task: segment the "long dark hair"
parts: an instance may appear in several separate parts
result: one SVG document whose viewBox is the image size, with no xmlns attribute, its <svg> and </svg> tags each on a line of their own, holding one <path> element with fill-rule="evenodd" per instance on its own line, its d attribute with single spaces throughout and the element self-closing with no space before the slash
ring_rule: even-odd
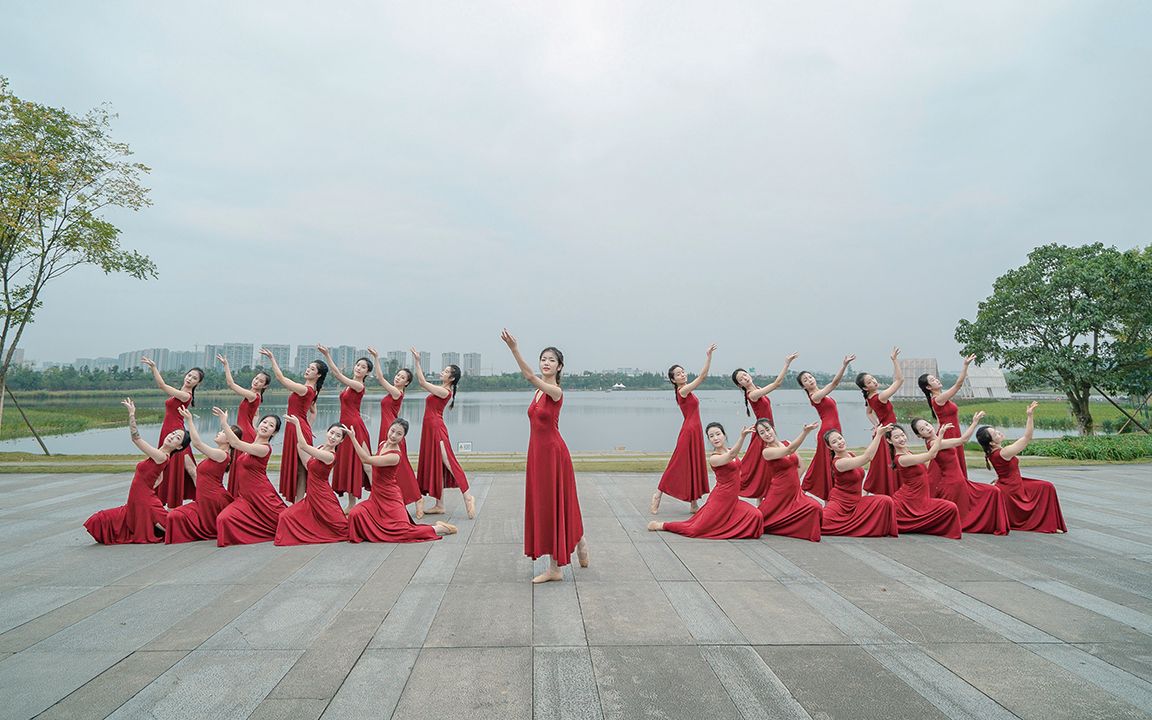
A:
<svg viewBox="0 0 1152 720">
<path fill-rule="evenodd" d="M 409 430 L 409 424 L 407 420 L 398 417 L 393 421 L 389 427 L 396 425 L 400 425 L 403 429 L 406 437 Z"/>
<path fill-rule="evenodd" d="M 368 373 L 371 373 L 374 369 L 374 363 L 370 358 L 366 357 L 360 357 L 355 361 L 354 365 L 359 363 L 362 360 L 366 362 Z"/>
<path fill-rule="evenodd" d="M 770 419 L 766 418 L 758 418 L 755 422 L 754 426 L 757 430 L 758 435 L 758 430 L 761 425 L 769 427 L 775 431 L 774 423 Z M 777 442 L 779 439 L 777 436 Z"/>
<path fill-rule="evenodd" d="M 709 423 L 705 426 L 705 434 L 707 435 L 708 431 L 714 427 L 719 429 L 726 438 L 726 433 L 724 427 L 721 423 L 713 421 Z"/>
<path fill-rule="evenodd" d="M 414 378 L 413 372 L 408 368 L 404 367 L 399 369 L 398 372 L 402 372 L 406 373 L 408 381 L 405 387 L 410 386 Z"/>
<path fill-rule="evenodd" d="M 558 367 L 556 373 L 556 379 L 558 386 L 560 383 L 562 370 L 564 365 L 564 355 L 559 349 L 554 346 L 548 346 L 541 351 L 538 359 L 542 359 L 544 353 L 548 352 L 552 352 L 558 360 Z"/>
<path fill-rule="evenodd" d="M 229 446 L 228 462 L 227 467 L 231 468 L 235 460 L 236 449 L 230 445 Z M 242 440 L 243 440 L 243 433 L 241 428 L 237 425 L 231 425 L 230 428 L 234 435 Z"/>
<path fill-rule="evenodd" d="M 917 380 L 917 384 L 925 396 L 927 400 L 934 417 L 939 421 L 937 406 L 934 400 L 933 395 L 929 386 L 928 379 L 930 375 L 929 373 L 922 373 Z"/>
<path fill-rule="evenodd" d="M 190 391 L 190 400 L 189 405 L 195 408 L 195 391 L 197 386 L 204 381 L 205 374 L 202 368 L 198 367 L 191 367 L 188 372 L 196 371 L 199 375 L 200 380 L 197 385 L 192 387 Z"/>
<path fill-rule="evenodd" d="M 265 385 L 260 389 L 259 394 L 262 399 L 265 391 L 270 384 L 272 380 L 272 378 L 270 374 L 262 370 L 256 373 L 254 377 L 258 377 L 262 374 L 265 378 Z"/>
<path fill-rule="evenodd" d="M 912 434 L 917 437 L 923 439 L 918 433 L 916 429 L 918 423 L 923 423 L 927 424 L 931 427 L 933 425 L 926 420 L 926 419 L 918 417 L 912 417 L 909 422 L 909 426 L 912 431 Z"/>
<path fill-rule="evenodd" d="M 811 393 L 803 386 L 802 378 L 805 374 L 812 375 L 815 380 L 814 374 L 810 371 L 805 370 L 799 372 L 796 377 L 798 385 L 803 389 L 805 389 L 806 394 L 811 398 Z"/>
<path fill-rule="evenodd" d="M 448 407 L 453 409 L 458 384 L 462 374 L 459 366 L 450 363 L 447 367 L 450 369 L 452 378 L 451 383 L 451 400 Z"/>
<path fill-rule="evenodd" d="M 732 382 L 743 391 L 746 410 L 746 416 L 751 416 L 750 403 L 748 396 L 748 390 L 740 385 L 737 379 L 737 375 L 741 372 L 748 372 L 742 368 L 738 368 L 732 372 L 731 377 Z"/>
<path fill-rule="evenodd" d="M 977 429 L 975 436 L 985 455 L 986 468 L 991 469 L 990 458 L 992 440 L 991 433 L 991 426 L 985 425 Z"/>
<path fill-rule="evenodd" d="M 674 390 L 677 390 L 677 387 L 673 378 L 674 372 L 677 368 L 681 368 L 684 367 L 678 364 L 673 364 L 675 365 L 670 366 L 667 372 L 667 376 L 670 383 L 674 385 Z"/>
<path fill-rule="evenodd" d="M 262 416 L 256 424 L 257 427 L 263 420 L 270 417 L 274 419 L 276 424 L 275 429 L 273 436 L 280 431 L 282 425 L 282 421 L 280 416 L 276 414 L 267 414 Z"/>
<path fill-rule="evenodd" d="M 318 375 L 316 387 L 317 398 L 324 384 L 326 377 L 329 372 L 329 367 L 326 362 L 320 359 L 315 359 L 311 364 L 317 365 Z"/>
<path fill-rule="evenodd" d="M 859 389 L 860 389 L 865 400 L 867 402 L 869 395 L 865 385 L 865 379 L 868 377 L 869 373 L 861 372 L 856 375 L 855 383 Z"/>
<path fill-rule="evenodd" d="M 897 466 L 896 455 L 894 447 L 891 441 L 891 435 L 892 431 L 898 428 L 907 435 L 907 431 L 899 424 L 893 424 L 885 433 L 890 459 L 890 467 L 896 470 Z"/>
</svg>

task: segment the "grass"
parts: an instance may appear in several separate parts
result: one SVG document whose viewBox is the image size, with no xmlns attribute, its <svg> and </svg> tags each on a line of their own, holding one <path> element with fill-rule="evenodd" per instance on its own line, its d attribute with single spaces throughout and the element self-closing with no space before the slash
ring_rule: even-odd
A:
<svg viewBox="0 0 1152 720">
<path fill-rule="evenodd" d="M 62 400 L 54 402 L 38 402 L 29 407 L 29 403 L 22 403 L 25 414 L 41 436 L 49 436 L 82 432 L 87 430 L 120 426 L 127 428 L 127 412 L 120 404 L 95 406 L 75 405 Z M 0 440 L 4 440 L 31 437 L 32 433 L 18 411 L 10 402 L 5 402 L 3 426 L 0 430 Z M 140 425 L 162 422 L 163 410 L 138 408 L 137 419 Z"/>
<path fill-rule="evenodd" d="M 982 410 L 987 414 L 981 423 L 998 426 L 1023 427 L 1026 417 L 1026 409 L 1031 401 L 1023 400 L 1004 400 L 967 399 L 958 401 L 960 422 L 966 424 L 977 410 Z M 1067 403 L 1061 400 L 1042 400 L 1034 413 L 1036 427 L 1045 429 L 1075 431 L 1079 429 Z M 1117 432 L 1127 419 L 1119 410 L 1107 403 L 1092 403 L 1091 412 L 1098 432 Z M 898 418 L 905 423 L 913 417 L 933 418 L 927 401 L 899 400 L 893 402 Z"/>
</svg>

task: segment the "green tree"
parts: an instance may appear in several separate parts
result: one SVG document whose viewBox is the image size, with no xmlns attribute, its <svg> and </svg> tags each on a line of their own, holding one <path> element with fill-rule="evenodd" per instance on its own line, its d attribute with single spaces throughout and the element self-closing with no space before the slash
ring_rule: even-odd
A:
<svg viewBox="0 0 1152 720">
<path fill-rule="evenodd" d="M 979 304 L 975 321 L 960 320 L 954 335 L 966 354 L 975 354 L 980 362 L 990 357 L 1011 372 L 1015 388 L 1050 385 L 1064 392 L 1082 434 L 1091 435 L 1095 429 L 1089 401 L 1093 390 L 1108 392 L 1148 392 L 1152 374 L 1152 248 L 1126 252 L 1096 243 L 1076 248 L 1052 244 L 1033 249 L 1024 265 L 996 279 L 992 295 Z"/>
</svg>

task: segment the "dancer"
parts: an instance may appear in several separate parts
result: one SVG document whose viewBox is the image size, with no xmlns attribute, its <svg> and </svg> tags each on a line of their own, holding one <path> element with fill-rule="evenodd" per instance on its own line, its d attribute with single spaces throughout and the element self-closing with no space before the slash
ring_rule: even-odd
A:
<svg viewBox="0 0 1152 720">
<path fill-rule="evenodd" d="M 804 426 L 800 434 L 790 443 L 778 439 L 773 424 L 766 418 L 761 418 L 756 421 L 755 429 L 762 444 L 761 457 L 770 474 L 770 481 L 765 495 L 759 506 L 764 533 L 804 539 L 819 543 L 821 533 L 822 509 L 819 501 L 806 495 L 802 490 L 798 469 L 800 460 L 797 451 L 810 432 L 818 427 L 819 423 L 813 422 Z"/>
<path fill-rule="evenodd" d="M 809 371 L 802 371 L 798 376 L 797 380 L 808 396 L 810 403 L 816 410 L 820 419 L 819 438 L 833 430 L 841 432 L 841 425 L 836 400 L 830 396 L 842 380 L 847 368 L 856 356 L 851 354 L 844 357 L 841 367 L 832 380 L 823 387 L 819 386 L 813 374 Z M 818 440 L 815 457 L 808 467 L 802 483 L 803 490 L 823 500 L 827 500 L 832 485 L 829 448 L 823 441 Z"/>
<path fill-rule="evenodd" d="M 369 439 L 368 430 L 362 418 L 360 410 L 365 390 L 365 380 L 375 367 L 374 363 L 367 357 L 358 358 L 354 365 L 352 377 L 345 375 L 332 359 L 329 348 L 323 345 L 316 345 L 317 349 L 327 362 L 332 373 L 346 388 L 339 394 L 340 412 L 340 423 L 354 430 L 361 438 Z M 368 476 L 351 443 L 338 443 L 335 460 L 332 469 L 332 488 L 338 496 L 348 493 L 348 510 L 352 509 L 362 494 L 362 490 L 369 485 Z"/>
<path fill-rule="evenodd" d="M 440 385 L 434 385 L 427 380 L 422 369 L 419 351 L 410 347 L 418 384 L 427 391 L 418 460 L 417 477 L 422 496 L 420 502 L 423 506 L 423 495 L 431 495 L 436 501 L 433 508 L 422 510 L 426 514 L 442 514 L 446 511 L 443 502 L 443 487 L 459 487 L 464 499 L 467 517 L 472 520 L 475 516 L 475 499 L 468 491 L 467 477 L 451 449 L 451 442 L 443 416 L 444 409 L 453 407 L 456 391 L 461 375 L 460 368 L 454 364 L 447 365 L 440 373 Z"/>
<path fill-rule="evenodd" d="M 953 425 L 944 439 L 958 438 L 960 434 L 959 428 L 958 407 L 952 400 L 962 387 L 968 375 L 969 366 L 975 359 L 976 355 L 969 355 L 963 359 L 963 366 L 957 379 L 951 388 L 944 390 L 941 382 L 936 376 L 929 373 L 921 374 L 917 380 L 918 386 L 925 396 L 936 421 L 942 426 L 947 423 Z M 962 444 L 957 446 L 945 446 L 946 450 L 956 456 L 957 462 L 963 474 L 967 476 L 966 460 Z"/>
<path fill-rule="evenodd" d="M 941 451 L 927 467 L 929 473 L 932 496 L 955 502 L 960 514 L 963 533 L 987 533 L 1004 536 L 1009 530 L 1007 509 L 1002 492 L 995 485 L 970 482 L 956 460 L 956 455 L 948 451 L 953 448 L 961 447 L 972 438 L 979 422 L 986 414 L 978 410 L 967 430 L 958 438 L 944 439 L 941 444 Z M 936 434 L 930 422 L 921 418 L 915 418 L 909 423 L 914 433 L 925 441 L 926 446 L 930 446 L 932 439 Z"/>
<path fill-rule="evenodd" d="M 255 436 L 254 422 L 263 399 L 264 393 L 271 381 L 271 375 L 267 372 L 262 370 L 258 371 L 253 375 L 249 388 L 245 388 L 236 383 L 231 372 L 229 361 L 223 355 L 217 354 L 215 359 L 222 364 L 225 376 L 225 383 L 232 391 L 241 397 L 236 418 L 236 424 L 241 428 L 241 432 L 237 434 L 241 439 L 250 442 Z"/>
<path fill-rule="evenodd" d="M 236 496 L 233 502 L 221 511 L 217 519 L 217 546 L 222 547 L 231 545 L 267 542 L 274 539 L 279 516 L 287 507 L 267 475 L 267 464 L 272 452 L 271 441 L 282 425 L 280 418 L 274 415 L 264 415 L 256 427 L 256 436 L 251 443 L 241 440 L 229 426 L 227 412 L 215 406 L 212 411 L 217 417 L 231 447 L 237 452 L 234 460 Z"/>
<path fill-rule="evenodd" d="M 561 567 L 569 564 L 574 548 L 581 567 L 589 567 L 588 543 L 585 539 L 574 470 L 569 451 L 558 429 L 559 416 L 563 405 L 563 393 L 560 380 L 564 364 L 563 353 L 551 345 L 542 350 L 538 358 L 540 374 L 536 375 L 521 355 L 516 338 L 505 327 L 500 336 L 509 348 L 524 378 L 534 387 L 534 395 L 527 410 L 530 423 L 530 437 L 526 464 L 524 553 L 534 560 L 546 555 L 550 558 L 547 570 L 533 578 L 533 583 L 563 580 Z"/>
<path fill-rule="evenodd" d="M 396 482 L 396 473 L 402 462 L 400 448 L 409 426 L 406 420 L 399 418 L 389 424 L 378 454 L 372 456 L 353 431 L 345 442 L 352 442 L 359 459 L 364 463 L 372 466 L 372 485 L 368 499 L 352 508 L 348 516 L 348 540 L 353 543 L 368 542 L 408 543 L 438 540 L 442 535 L 456 534 L 457 526 L 437 520 L 432 526 L 414 523 L 405 508 L 402 493 Z"/>
<path fill-rule="evenodd" d="M 686 372 L 682 366 L 674 365 L 668 369 L 668 377 L 675 389 L 675 398 L 683 417 L 675 448 L 650 502 L 650 513 L 657 514 L 663 493 L 681 500 L 690 503 L 690 512 L 695 513 L 699 509 L 698 500 L 709 491 L 707 465 L 703 446 L 699 440 L 702 429 L 699 414 L 699 402 L 693 392 L 708 376 L 713 353 L 717 346 L 713 343 L 706 349 L 706 360 L 700 372 L 692 382 L 688 381 Z"/>
<path fill-rule="evenodd" d="M 303 372 L 304 383 L 299 383 L 285 376 L 272 352 L 262 347 L 258 353 L 268 359 L 274 376 L 281 385 L 290 391 L 286 413 L 301 420 L 300 430 L 309 445 L 313 442 L 311 426 L 313 407 L 329 371 L 329 365 L 321 360 L 312 361 Z M 279 479 L 279 493 L 290 502 L 294 502 L 304 496 L 307 471 L 296 450 L 297 434 L 285 432 Z"/>
<path fill-rule="evenodd" d="M 864 473 L 862 468 L 875 458 L 884 434 L 890 426 L 882 425 L 876 428 L 870 444 L 861 456 L 856 456 L 848 450 L 844 436 L 838 431 L 827 431 L 822 438 L 831 453 L 832 484 L 828 501 L 823 510 L 822 534 L 862 537 L 898 536 L 898 527 L 895 504 L 891 497 L 884 495 L 863 495 L 861 489 Z"/>
<path fill-rule="evenodd" d="M 146 457 L 138 463 L 130 486 L 126 505 L 98 511 L 85 521 L 84 527 L 97 543 L 106 544 L 158 543 L 164 540 L 164 524 L 167 513 L 156 494 L 155 489 L 167 463 L 188 447 L 190 436 L 184 428 L 176 428 L 161 437 L 160 447 L 155 447 L 143 440 L 137 429 L 134 403 L 129 397 L 120 402 L 128 411 L 128 425 L 132 442 Z"/>
<path fill-rule="evenodd" d="M 305 497 L 280 513 L 273 543 L 278 546 L 340 542 L 347 540 L 349 529 L 347 518 L 328 479 L 339 453 L 338 448 L 347 441 L 346 427 L 336 422 L 327 429 L 324 444 L 313 448 L 303 436 L 300 419 L 289 414 L 284 418 L 292 427 L 289 431 L 297 434 L 296 450 L 308 470 Z"/>
<path fill-rule="evenodd" d="M 706 425 L 707 436 L 713 448 L 708 460 L 716 475 L 716 484 L 702 509 L 685 522 L 650 522 L 647 527 L 651 531 L 667 531 L 690 537 L 713 539 L 747 539 L 760 537 L 763 531 L 764 520 L 757 508 L 739 499 L 739 454 L 745 438 L 753 432 L 753 427 L 744 427 L 735 446 L 727 448 L 724 427 L 719 423 L 713 422 Z"/>
<path fill-rule="evenodd" d="M 216 524 L 219 513 L 234 500 L 233 495 L 224 488 L 222 480 L 233 459 L 232 449 L 224 432 L 219 430 L 214 438 L 215 446 L 205 443 L 198 434 L 194 417 L 187 408 L 180 408 L 180 413 L 191 438 L 191 444 L 205 456 L 196 468 L 194 475 L 196 484 L 196 499 L 170 511 L 166 518 L 164 543 L 171 544 L 216 539 Z M 238 424 L 231 427 L 234 434 L 241 436 L 241 429 Z"/>
<path fill-rule="evenodd" d="M 768 395 L 782 384 L 787 375 L 791 363 L 798 357 L 798 353 L 791 353 L 786 358 L 782 369 L 775 380 L 762 388 L 756 386 L 750 373 L 742 368 L 735 370 L 731 376 L 732 382 L 743 391 L 746 415 L 753 418 L 753 423 L 763 418 L 774 424 L 771 403 Z M 741 463 L 741 496 L 755 499 L 758 504 L 768 490 L 772 471 L 761 458 L 762 445 L 759 434 L 755 433 L 751 438 L 748 449 Z"/>
<path fill-rule="evenodd" d="M 897 422 L 896 414 L 889 400 L 903 384 L 903 376 L 898 360 L 899 348 L 894 348 L 890 357 L 893 364 L 893 382 L 885 390 L 880 390 L 878 381 L 868 373 L 859 373 L 854 381 L 861 390 L 875 425 L 893 425 Z M 898 477 L 888 458 L 888 452 L 878 453 L 869 466 L 864 482 L 864 490 L 875 494 L 892 495 L 898 487 Z"/>
<path fill-rule="evenodd" d="M 366 349 L 374 362 L 374 374 L 379 384 L 386 390 L 380 402 L 381 422 L 378 440 L 378 447 L 385 442 L 392 424 L 399 416 L 406 388 L 410 385 L 413 379 L 413 372 L 406 368 L 398 368 L 391 384 L 386 380 L 382 371 L 378 353 L 372 346 Z M 399 463 L 395 472 L 395 481 L 400 491 L 404 506 L 413 503 L 417 520 L 423 516 L 420 487 L 408 456 L 405 431 L 399 446 Z M 369 438 L 358 438 L 358 442 L 369 443 Z"/>
<path fill-rule="evenodd" d="M 178 411 L 182 407 L 195 405 L 195 388 L 203 381 L 204 371 L 198 367 L 194 367 L 186 372 L 180 390 L 167 384 L 154 361 L 148 357 L 141 357 L 141 363 L 150 369 L 156 386 L 169 396 L 165 403 L 165 412 L 158 443 L 162 443 L 167 435 L 174 430 L 183 428 L 183 421 Z M 178 507 L 187 499 L 196 499 L 195 482 L 185 465 L 184 457 L 192 454 L 186 442 L 178 458 L 166 465 L 163 478 L 155 493 L 169 509 Z"/>
<path fill-rule="evenodd" d="M 934 434 L 928 451 L 921 453 L 912 453 L 907 446 L 908 437 L 902 426 L 893 425 L 886 434 L 888 441 L 888 456 L 892 467 L 899 475 L 899 487 L 892 496 L 895 502 L 899 532 L 937 535 L 955 539 L 961 539 L 961 518 L 956 504 L 947 500 L 932 497 L 925 465 L 937 457 L 941 450 L 943 437 Z M 943 425 L 940 432 L 947 432 L 949 428 Z"/>
<path fill-rule="evenodd" d="M 986 464 L 995 469 L 997 476 L 996 485 L 1004 495 L 1011 529 L 1050 533 L 1063 533 L 1067 531 L 1054 485 L 1048 481 L 1022 477 L 1019 471 L 1019 455 L 1031 442 L 1034 430 L 1034 411 L 1039 403 L 1031 402 L 1026 411 L 1027 418 L 1024 435 L 1016 441 L 1005 445 L 1005 434 L 993 426 L 982 426 L 977 430 L 976 437 L 985 454 Z"/>
</svg>

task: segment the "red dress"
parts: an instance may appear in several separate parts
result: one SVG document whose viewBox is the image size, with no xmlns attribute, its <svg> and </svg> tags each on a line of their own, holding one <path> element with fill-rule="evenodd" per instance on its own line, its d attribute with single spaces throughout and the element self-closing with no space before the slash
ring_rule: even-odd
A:
<svg viewBox="0 0 1152 720">
<path fill-rule="evenodd" d="M 885 441 L 882 441 L 879 449 L 870 464 L 863 485 L 864 490 L 874 494 L 893 495 L 899 486 L 899 479 L 895 470 L 891 466 L 891 458 Z M 879 425 L 894 424 L 897 420 L 895 410 L 890 402 L 881 402 L 877 393 L 867 399 L 867 403 L 879 420 Z"/>
<path fill-rule="evenodd" d="M 663 530 L 691 537 L 713 539 L 748 539 L 760 537 L 763 531 L 763 518 L 757 508 L 739 499 L 740 471 L 740 460 L 736 458 L 724 465 L 714 468 L 716 479 L 715 485 L 701 509 L 685 522 L 664 522 Z"/>
<path fill-rule="evenodd" d="M 237 489 L 237 498 L 221 512 L 217 519 L 217 543 L 218 547 L 272 541 L 276 533 L 279 516 L 287 507 L 267 476 L 267 465 L 272 452 L 269 447 L 269 453 L 262 458 L 237 450 L 234 470 L 236 474 L 234 482 Z"/>
<path fill-rule="evenodd" d="M 931 497 L 927 472 L 923 464 L 917 464 L 905 467 L 897 463 L 896 471 L 900 480 L 899 489 L 891 496 L 895 502 L 899 532 L 937 535 L 955 539 L 961 539 L 961 524 L 959 511 L 955 503 L 945 500 Z"/>
<path fill-rule="evenodd" d="M 684 398 L 677 390 L 674 397 L 684 417 L 675 448 L 658 485 L 658 491 L 686 502 L 694 502 L 709 492 L 708 474 L 703 441 L 703 432 L 699 412 L 699 401 L 691 391 Z"/>
<path fill-rule="evenodd" d="M 584 533 L 573 465 L 568 449 L 558 429 L 558 421 L 564 398 L 555 401 L 546 393 L 538 390 L 527 410 L 530 423 L 530 436 L 526 467 L 524 553 L 534 559 L 548 554 L 560 567 L 569 564 L 572 552 Z"/>
<path fill-rule="evenodd" d="M 223 487 L 222 478 L 230 462 L 229 457 L 222 461 L 206 458 L 197 465 L 197 500 L 172 510 L 168 513 L 165 525 L 166 532 L 164 542 L 168 544 L 217 539 L 217 518 L 224 508 L 233 502 L 233 496 Z"/>
<path fill-rule="evenodd" d="M 335 463 L 330 466 L 317 458 L 310 458 L 306 466 L 308 471 L 304 498 L 281 512 L 275 533 L 274 544 L 279 546 L 339 542 L 347 540 L 349 536 L 348 520 L 328 479 Z"/>
<path fill-rule="evenodd" d="M 400 443 L 400 462 L 396 470 L 396 483 L 400 490 L 404 505 L 418 501 L 421 497 L 420 487 L 415 473 L 409 461 L 405 436 Z M 380 403 L 381 411 L 381 423 L 378 440 L 378 445 L 383 443 L 387 438 L 388 431 L 393 422 L 398 418 L 404 396 L 403 394 L 398 398 L 394 398 L 386 392 Z"/>
<path fill-rule="evenodd" d="M 163 526 L 167 513 L 156 494 L 155 488 L 157 480 L 163 474 L 166 463 L 156 463 L 152 458 L 146 458 L 138 463 L 130 486 L 126 505 L 96 512 L 85 521 L 84 527 L 97 542 L 105 545 L 141 543 L 158 543 L 163 541 L 156 531 L 156 524 Z"/>
<path fill-rule="evenodd" d="M 397 470 L 405 461 L 401 454 L 400 465 L 386 467 L 374 466 L 370 493 L 368 499 L 352 508 L 348 516 L 348 540 L 353 543 L 365 541 L 372 542 L 407 543 L 440 540 L 434 526 L 414 523 L 406 509 L 404 500 L 396 479 Z M 395 450 L 383 454 L 400 454 Z"/>
<path fill-rule="evenodd" d="M 944 439 L 959 438 L 962 434 L 959 428 L 959 408 L 954 402 L 949 401 L 942 405 L 937 404 L 934 400 L 930 400 L 929 404 L 940 425 L 947 423 L 952 425 L 943 436 Z M 967 477 L 966 459 L 963 444 L 955 448 L 947 450 L 941 450 L 940 455 L 947 453 L 954 453 L 957 458 L 959 468 L 964 477 Z"/>
<path fill-rule="evenodd" d="M 1059 531 L 1067 531 L 1054 485 L 1048 481 L 1021 477 L 1018 469 L 1019 459 L 1015 455 L 1009 460 L 1004 460 L 999 449 L 989 454 L 989 459 L 997 474 L 996 485 L 1004 495 L 1011 530 L 1019 530 L 1052 533 Z"/>
<path fill-rule="evenodd" d="M 262 394 L 257 393 L 255 401 L 250 401 L 243 397 L 238 406 L 236 424 L 241 430 L 240 439 L 251 444 L 256 438 L 255 419 L 263 398 Z M 235 493 L 235 488 L 231 471 L 226 471 L 225 476 L 226 485 L 228 493 Z M 213 533 L 211 537 L 215 537 L 215 523 L 213 519 L 212 525 Z M 197 484 L 199 493 L 199 480 Z"/>
<path fill-rule="evenodd" d="M 803 490 L 827 501 L 832 486 L 831 453 L 823 438 L 829 430 L 841 431 L 841 425 L 836 402 L 829 394 L 817 403 L 810 402 L 817 411 L 821 424 L 818 432 L 816 453 L 805 474 L 802 485 Z"/>
<path fill-rule="evenodd" d="M 417 480 L 422 495 L 430 495 L 439 500 L 445 487 L 459 487 L 463 493 L 468 493 L 468 485 L 465 473 L 454 455 L 448 431 L 443 417 L 443 413 L 450 400 L 450 396 L 442 398 L 430 392 L 426 397 L 417 470 Z M 446 474 L 440 448 L 442 442 L 451 470 Z"/>
<path fill-rule="evenodd" d="M 838 535 L 864 537 L 898 536 L 898 526 L 894 501 L 891 497 L 883 495 L 862 496 L 861 489 L 864 472 L 860 467 L 844 472 L 837 470 L 833 461 L 829 464 L 833 480 L 828 501 L 823 510 L 822 533 L 826 535 Z"/>
<path fill-rule="evenodd" d="M 761 498 L 768 492 L 773 470 L 762 457 L 763 443 L 758 433 L 754 432 L 750 438 L 748 449 L 744 456 L 740 466 L 741 482 L 740 494 L 742 497 Z M 767 418 L 772 421 L 771 404 L 767 396 L 764 396 L 750 403 L 754 419 Z"/>
<path fill-rule="evenodd" d="M 971 482 L 964 475 L 956 460 L 956 456 L 950 452 L 942 450 L 927 468 L 931 480 L 930 485 L 933 496 L 956 503 L 961 519 L 962 531 L 966 533 L 990 533 L 996 535 L 1005 535 L 1010 531 L 1006 506 L 1001 490 L 995 485 Z M 926 441 L 925 445 L 930 447 L 930 443 Z"/>
<path fill-rule="evenodd" d="M 156 490 L 156 494 L 165 505 L 170 508 L 179 507 L 185 499 L 196 499 L 195 481 L 184 466 L 184 458 L 191 455 L 191 446 L 171 454 L 169 461 L 165 465 L 164 476 Z M 184 421 L 178 412 L 180 408 L 188 407 L 188 403 L 173 396 L 165 400 L 165 413 L 157 447 L 162 444 L 167 434 L 177 429 L 185 429 Z"/>
<path fill-rule="evenodd" d="M 285 430 L 279 480 L 280 495 L 292 502 L 296 498 L 298 478 L 302 476 L 306 477 L 307 470 L 298 457 L 297 448 L 297 434 Z M 311 444 L 313 440 L 312 430 L 308 420 L 308 412 L 317 395 L 316 389 L 307 385 L 304 396 L 290 391 L 286 414 L 297 416 L 300 428 L 307 443 Z"/>
<path fill-rule="evenodd" d="M 810 540 L 816 543 L 821 539 L 822 506 L 815 500 L 805 495 L 801 489 L 798 471 L 799 457 L 793 453 L 781 458 L 764 462 L 771 472 L 770 486 L 758 508 L 763 520 L 763 533 Z"/>
<path fill-rule="evenodd" d="M 364 487 L 369 483 L 367 473 L 351 442 L 342 442 L 336 449 L 334 462 L 331 468 L 332 472 L 331 486 L 338 495 L 349 492 L 356 498 L 360 498 Z M 339 394 L 340 410 L 340 422 L 354 430 L 357 440 L 367 446 L 370 441 L 370 434 L 361 416 L 360 409 L 364 394 L 363 390 L 357 392 L 352 387 L 347 387 Z"/>
</svg>

